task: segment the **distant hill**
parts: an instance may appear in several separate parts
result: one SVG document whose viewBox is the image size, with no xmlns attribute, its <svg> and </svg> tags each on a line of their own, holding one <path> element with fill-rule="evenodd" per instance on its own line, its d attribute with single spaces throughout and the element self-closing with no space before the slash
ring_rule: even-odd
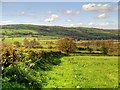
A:
<svg viewBox="0 0 120 90">
<path fill-rule="evenodd" d="M 118 30 L 107 30 L 94 28 L 78 27 L 69 27 L 53 26 L 42 26 L 38 25 L 24 24 L 17 24 L 13 25 L 3 25 L 2 28 L 2 32 L 0 32 L 4 35 L 10 36 L 15 35 L 21 36 L 24 35 L 31 35 L 35 36 L 34 35 L 38 36 L 40 35 L 49 36 L 67 37 L 66 36 L 72 37 L 77 39 L 88 40 L 94 40 L 98 39 L 96 40 L 107 39 L 118 39 Z"/>
</svg>

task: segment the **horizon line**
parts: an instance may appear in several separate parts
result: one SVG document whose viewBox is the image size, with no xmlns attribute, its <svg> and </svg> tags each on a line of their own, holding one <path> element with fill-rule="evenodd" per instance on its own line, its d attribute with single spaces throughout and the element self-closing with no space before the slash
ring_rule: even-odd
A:
<svg viewBox="0 0 120 90">
<path fill-rule="evenodd" d="M 93 27 L 89 27 L 85 26 L 87 27 L 83 26 L 68 26 L 56 25 L 48 25 L 36 24 L 31 24 L 27 23 L 29 24 L 23 23 L 25 24 L 20 23 L 22 24 L 8 24 L 0 25 L 1 27 L 5 25 L 31 25 L 44 26 L 55 27 L 53 26 L 60 27 L 73 28 L 80 28 L 78 27 L 85 28 L 91 28 L 98 29 L 111 30 L 119 30 L 119 28 L 103 28 Z"/>
</svg>

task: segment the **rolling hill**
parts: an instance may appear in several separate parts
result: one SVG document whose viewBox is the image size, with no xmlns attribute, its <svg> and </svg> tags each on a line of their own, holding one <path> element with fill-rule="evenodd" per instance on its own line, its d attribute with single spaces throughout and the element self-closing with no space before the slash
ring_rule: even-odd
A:
<svg viewBox="0 0 120 90">
<path fill-rule="evenodd" d="M 1 34 L 7 36 L 14 36 L 12 35 L 17 36 L 29 35 L 36 36 L 51 36 L 64 37 L 69 36 L 67 37 L 72 37 L 77 39 L 88 40 L 94 40 L 98 39 L 96 40 L 107 39 L 118 39 L 118 30 L 109 30 L 94 28 L 78 27 L 69 27 L 53 26 L 42 26 L 38 25 L 24 24 L 15 24 L 13 25 L 3 25 L 1 29 L 2 29 L 2 30 Z"/>
</svg>

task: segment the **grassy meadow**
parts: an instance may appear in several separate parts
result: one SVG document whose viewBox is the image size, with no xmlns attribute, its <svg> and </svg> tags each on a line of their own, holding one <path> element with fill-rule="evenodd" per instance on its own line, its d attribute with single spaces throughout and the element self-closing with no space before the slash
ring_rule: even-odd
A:
<svg viewBox="0 0 120 90">
<path fill-rule="evenodd" d="M 98 56 L 100 57 L 94 56 L 68 56 L 70 57 L 65 57 L 61 58 L 62 63 L 59 65 L 54 67 L 52 71 L 46 72 L 48 76 L 48 85 L 44 87 L 47 88 L 117 88 L 118 86 L 118 57 L 104 56 Z"/>
<path fill-rule="evenodd" d="M 0 38 L 0 40 L 4 43 L 0 47 L 2 47 L 3 52 L 2 53 L 1 52 L 3 61 L 2 62 L 2 67 L 3 77 L 2 75 L 3 87 L 4 89 L 9 88 L 24 88 L 27 90 L 33 89 L 34 90 L 40 88 L 118 88 L 119 84 L 118 83 L 118 52 L 117 50 L 119 41 L 110 39 L 102 40 L 81 40 L 83 39 L 76 41 L 77 40 L 72 40 L 76 46 L 75 50 L 71 52 L 67 53 L 63 50 L 67 48 L 72 48 L 72 46 L 68 46 L 63 49 L 63 47 L 60 51 L 57 46 L 59 45 L 57 43 L 60 39 L 65 40 L 61 38 L 67 38 L 54 35 L 38 35 L 39 31 L 34 30 L 22 29 L 15 30 L 13 29 L 4 29 L 3 34 L 5 34 L 4 37 Z M 67 40 L 62 46 L 66 45 L 70 44 L 66 44 Z M 17 34 L 16 36 L 14 35 Z"/>
<path fill-rule="evenodd" d="M 57 39 L 53 39 L 57 37 L 49 36 L 42 36 L 38 38 L 34 37 L 16 37 L 12 38 L 13 37 L 6 37 L 4 41 L 4 42 L 11 43 L 15 43 L 13 42 L 18 41 L 22 43 L 24 40 L 26 38 L 29 40 L 37 39 L 36 40 L 41 42 L 44 41 L 42 42 L 47 41 L 55 41 Z M 0 40 L 2 39 L 1 37 Z"/>
</svg>

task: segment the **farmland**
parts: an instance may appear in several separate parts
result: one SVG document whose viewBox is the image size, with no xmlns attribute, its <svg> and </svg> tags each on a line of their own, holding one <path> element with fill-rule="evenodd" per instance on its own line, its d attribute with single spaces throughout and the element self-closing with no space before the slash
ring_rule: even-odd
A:
<svg viewBox="0 0 120 90">
<path fill-rule="evenodd" d="M 108 30 L 95 28 L 91 28 L 77 27 L 68 27 L 52 26 L 41 26 L 37 25 L 25 24 L 19 24 L 17 25 L 6 25 L 2 26 L 2 32 L 0 32 L 2 34 L 6 36 L 10 36 L 8 37 L 15 36 L 22 36 L 22 37 L 26 35 L 31 36 L 50 36 L 61 37 L 59 38 L 63 37 L 67 37 L 65 36 L 69 37 L 69 36 L 77 39 L 84 40 L 101 40 L 106 39 L 104 40 L 109 39 L 118 39 L 118 30 Z"/>
<path fill-rule="evenodd" d="M 45 26 L 23 25 L 14 25 L 8 26 L 10 25 L 6 26 L 3 26 L 3 28 L 1 34 L 5 36 L 1 38 L 2 43 L 3 42 L 0 47 L 2 47 L 2 64 L 3 80 L 2 78 L 3 84 L 3 88 L 26 88 L 27 90 L 31 89 L 46 88 L 117 88 L 118 86 L 118 55 L 119 57 L 118 48 L 118 44 L 119 44 L 117 35 L 117 31 L 110 31 L 100 30 L 89 28 L 74 28 L 56 27 L 58 26 L 53 27 Z M 70 35 L 72 30 L 78 32 L 79 32 L 79 36 L 77 33 L 73 33 L 71 37 Z M 62 29 L 64 29 L 64 33 L 61 32 Z M 93 35 L 90 40 L 90 38 L 91 33 Z M 83 34 L 81 33 L 82 31 L 85 36 L 80 35 Z M 58 30 L 58 34 L 56 31 L 54 30 Z M 99 36 L 96 35 L 99 34 Z"/>
<path fill-rule="evenodd" d="M 100 57 L 94 56 L 71 56 L 69 57 L 65 57 L 61 58 L 62 62 L 60 66 L 55 66 L 52 71 L 46 72 L 48 75 L 48 82 L 49 84 L 44 88 L 117 88 L 118 86 L 118 59 L 117 57 L 99 56 Z"/>
</svg>

